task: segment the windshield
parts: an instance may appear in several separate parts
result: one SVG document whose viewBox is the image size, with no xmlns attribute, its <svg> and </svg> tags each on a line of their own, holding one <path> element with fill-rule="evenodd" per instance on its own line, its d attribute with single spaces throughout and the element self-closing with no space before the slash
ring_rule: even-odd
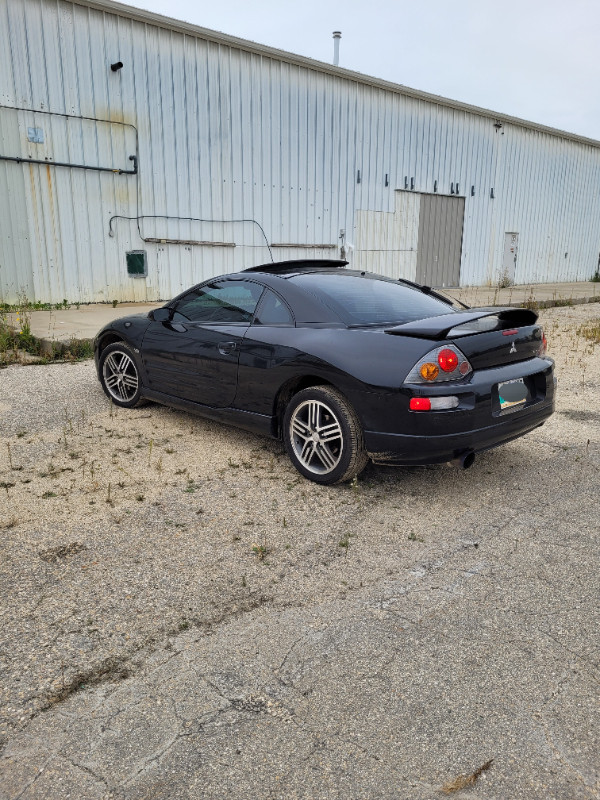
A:
<svg viewBox="0 0 600 800">
<path fill-rule="evenodd" d="M 389 324 L 401 324 L 444 314 L 455 313 L 455 308 L 433 297 L 390 279 L 339 272 L 335 274 L 319 274 L 311 273 L 294 276 L 290 280 L 315 295 L 338 315 L 345 324 L 351 326 L 371 326 Z"/>
</svg>

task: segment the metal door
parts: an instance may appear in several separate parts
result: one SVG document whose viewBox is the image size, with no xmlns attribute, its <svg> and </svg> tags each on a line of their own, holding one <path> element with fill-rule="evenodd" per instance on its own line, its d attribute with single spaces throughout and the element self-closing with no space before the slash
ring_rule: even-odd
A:
<svg viewBox="0 0 600 800">
<path fill-rule="evenodd" d="M 453 197 L 422 194 L 421 199 L 419 221 L 419 231 L 416 281 L 423 284 L 440 287 L 459 286 L 465 201 L 463 197 Z"/>
<path fill-rule="evenodd" d="M 514 284 L 518 251 L 518 232 L 506 232 L 505 235 L 502 274 L 500 278 L 501 285 L 510 285 Z"/>
</svg>

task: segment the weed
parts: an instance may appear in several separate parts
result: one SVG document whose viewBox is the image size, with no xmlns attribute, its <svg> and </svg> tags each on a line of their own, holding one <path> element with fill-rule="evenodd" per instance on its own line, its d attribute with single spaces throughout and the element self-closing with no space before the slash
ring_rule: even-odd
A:
<svg viewBox="0 0 600 800">
<path fill-rule="evenodd" d="M 260 545 L 255 543 L 252 547 L 253 553 L 257 556 L 258 560 L 263 561 L 268 551 L 264 545 Z"/>
<path fill-rule="evenodd" d="M 510 276 L 507 269 L 504 269 L 499 278 L 497 284 L 497 289 L 503 289 L 511 287 L 513 285 L 513 281 Z"/>
<path fill-rule="evenodd" d="M 16 433 L 17 438 L 23 438 L 26 434 L 27 436 L 27 431 L 20 431 Z"/>
<path fill-rule="evenodd" d="M 186 618 L 182 618 L 182 619 L 178 624 L 178 631 L 181 632 L 186 630 L 190 628 L 190 623 Z"/>
<path fill-rule="evenodd" d="M 42 499 L 47 499 L 57 497 L 56 493 L 52 491 L 47 491 L 42 494 Z"/>
<path fill-rule="evenodd" d="M 144 501 L 145 497 L 145 495 L 140 493 L 138 494 L 136 494 L 135 499 L 136 501 L 140 502 Z"/>
<path fill-rule="evenodd" d="M 266 539 L 266 535 L 264 532 L 262 539 L 262 544 L 254 543 L 252 546 L 252 551 L 257 557 L 258 561 L 264 561 L 265 557 L 269 552 Z"/>
<path fill-rule="evenodd" d="M 600 268 L 598 268 L 595 273 L 594 273 L 590 279 L 591 283 L 592 282 L 600 283 Z"/>
<path fill-rule="evenodd" d="M 589 340 L 594 344 L 600 344 L 600 318 L 588 321 L 577 329 L 577 334 Z"/>
<path fill-rule="evenodd" d="M 232 461 L 231 457 L 229 457 L 228 462 L 229 467 L 232 468 L 236 469 L 240 467 L 240 464 Z"/>
<path fill-rule="evenodd" d="M 116 299 L 112 301 L 112 307 L 115 308 L 116 308 L 118 304 L 118 299 L 117 301 Z"/>
<path fill-rule="evenodd" d="M 346 533 L 342 539 L 338 542 L 338 546 L 344 549 L 346 553 L 347 554 L 349 547 L 350 542 L 350 538 L 354 536 L 356 534 L 350 533 Z"/>
<path fill-rule="evenodd" d="M 424 542 L 424 540 L 422 537 L 418 536 L 413 532 L 415 531 L 411 531 L 408 536 L 407 538 L 411 541 Z"/>
<path fill-rule="evenodd" d="M 539 303 L 535 298 L 531 290 L 529 297 L 523 302 L 523 307 L 533 311 L 539 311 Z"/>
<path fill-rule="evenodd" d="M 9 493 L 8 491 L 9 489 L 15 486 L 15 484 L 10 482 L 8 482 L 2 481 L 4 482 L 0 482 L 0 488 L 6 489 L 7 497 Z"/>
</svg>

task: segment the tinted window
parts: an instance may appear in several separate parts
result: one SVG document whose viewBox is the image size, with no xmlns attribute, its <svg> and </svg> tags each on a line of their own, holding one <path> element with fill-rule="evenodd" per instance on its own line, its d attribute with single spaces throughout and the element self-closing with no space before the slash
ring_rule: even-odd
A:
<svg viewBox="0 0 600 800">
<path fill-rule="evenodd" d="M 400 324 L 432 316 L 453 313 L 454 308 L 438 300 L 390 279 L 371 278 L 354 275 L 320 275 L 312 274 L 294 276 L 290 280 L 317 296 L 339 316 L 342 321 L 348 325 L 359 325 Z"/>
<path fill-rule="evenodd" d="M 254 324 L 265 325 L 294 325 L 294 320 L 287 306 L 276 294 L 269 290 L 265 290 L 265 292 L 255 316 Z"/>
<path fill-rule="evenodd" d="M 250 322 L 263 289 L 259 284 L 243 281 L 219 281 L 191 291 L 180 300 L 175 306 L 174 321 L 186 321 L 224 323 Z"/>
</svg>

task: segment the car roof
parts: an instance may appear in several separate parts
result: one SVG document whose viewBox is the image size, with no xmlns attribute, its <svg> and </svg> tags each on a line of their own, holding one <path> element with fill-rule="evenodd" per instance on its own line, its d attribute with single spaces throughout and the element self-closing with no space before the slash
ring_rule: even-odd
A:
<svg viewBox="0 0 600 800">
<path fill-rule="evenodd" d="M 338 314 L 314 293 L 303 287 L 302 276 L 317 275 L 335 276 L 341 279 L 349 277 L 360 277 L 364 279 L 389 281 L 396 284 L 395 279 L 375 273 L 357 270 L 345 269 L 349 262 L 342 260 L 332 260 L 303 259 L 271 263 L 254 267 L 241 271 L 213 277 L 194 288 L 219 280 L 250 280 L 259 282 L 279 293 L 289 305 L 297 324 L 318 324 L 329 327 L 347 327 Z M 420 291 L 427 288 L 403 279 L 399 279 L 405 288 Z M 173 304 L 190 290 L 169 301 Z M 301 278 L 296 281 L 292 278 Z"/>
</svg>

